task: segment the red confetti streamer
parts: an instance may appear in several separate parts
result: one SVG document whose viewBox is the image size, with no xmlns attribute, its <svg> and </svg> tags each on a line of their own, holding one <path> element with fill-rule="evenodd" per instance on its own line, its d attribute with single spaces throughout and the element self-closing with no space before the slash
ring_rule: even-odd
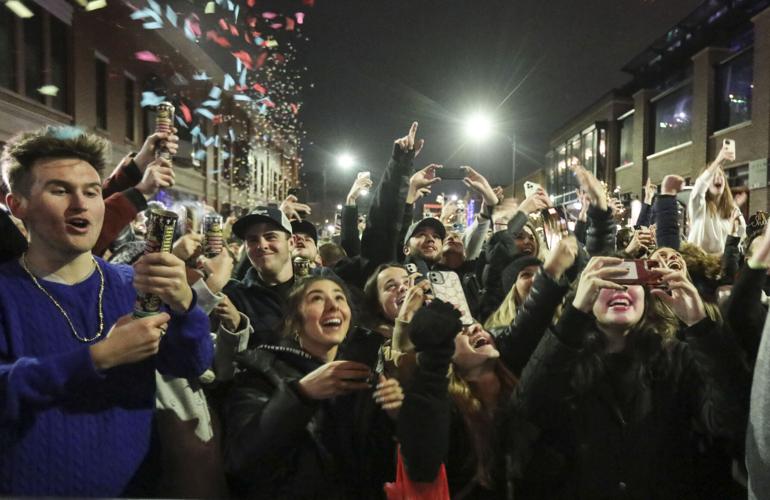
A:
<svg viewBox="0 0 770 500">
<path fill-rule="evenodd" d="M 245 51 L 240 51 L 236 52 L 232 52 L 232 55 L 241 61 L 244 65 L 244 66 L 250 70 L 254 70 L 254 63 L 252 59 L 250 54 Z"/>
<path fill-rule="evenodd" d="M 311 7 L 313 7 L 315 3 L 315 0 L 303 0 L 303 5 Z"/>
<path fill-rule="evenodd" d="M 290 108 L 292 111 L 292 113 L 296 115 L 298 112 L 298 106 L 294 103 L 290 103 Z"/>
<path fill-rule="evenodd" d="M 157 63 L 161 62 L 160 58 L 153 53 L 149 51 L 140 51 L 135 53 L 135 58 L 141 61 Z"/>
<path fill-rule="evenodd" d="M 295 23 L 294 19 L 290 18 L 291 17 L 286 17 L 286 30 L 289 31 L 293 31 L 295 28 Z"/>
<path fill-rule="evenodd" d="M 219 22 L 219 26 L 224 30 L 226 30 L 228 29 L 228 25 L 226 21 L 224 19 L 220 18 Z"/>
<path fill-rule="evenodd" d="M 207 39 L 208 39 L 221 46 L 226 48 L 231 46 L 230 42 L 225 38 L 219 35 L 215 31 L 211 30 L 207 32 Z"/>
<path fill-rule="evenodd" d="M 231 24 L 229 28 L 230 28 L 230 33 L 234 36 L 239 36 L 239 32 L 237 28 L 233 25 Z"/>
<path fill-rule="evenodd" d="M 247 3 L 247 5 L 251 8 L 253 8 L 255 6 L 256 2 L 256 0 L 248 0 Z"/>
<path fill-rule="evenodd" d="M 270 28 L 275 30 L 279 29 L 283 27 L 283 25 L 279 23 L 274 23 L 270 25 Z"/>
<path fill-rule="evenodd" d="M 181 113 L 182 111 L 183 118 L 187 123 L 191 123 L 192 119 L 192 114 L 189 108 L 186 104 L 180 102 L 179 106 Z"/>
<path fill-rule="evenodd" d="M 259 68 L 263 66 L 266 61 L 268 53 L 266 52 L 262 52 L 258 57 L 256 63 L 256 67 Z"/>
<path fill-rule="evenodd" d="M 254 83 L 252 86 L 256 91 L 262 93 L 260 94 L 265 95 L 266 93 L 266 89 L 261 85 L 257 83 Z"/>
</svg>

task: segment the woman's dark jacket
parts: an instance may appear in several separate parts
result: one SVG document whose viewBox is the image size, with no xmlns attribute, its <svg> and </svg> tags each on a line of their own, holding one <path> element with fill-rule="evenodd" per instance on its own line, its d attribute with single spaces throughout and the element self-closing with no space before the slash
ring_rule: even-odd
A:
<svg viewBox="0 0 770 500">
<path fill-rule="evenodd" d="M 704 498 L 698 488 L 694 463 L 697 455 L 692 437 L 693 424 L 697 423 L 711 434 L 723 437 L 737 444 L 744 439 L 748 406 L 749 378 L 734 343 L 716 323 L 707 318 L 684 330 L 685 343 L 674 340 L 662 344 L 656 334 L 632 334 L 624 353 L 604 354 L 601 348 L 603 337 L 596 332 L 595 318 L 568 305 L 557 326 L 546 334 L 524 370 L 512 400 L 514 412 L 531 425 L 528 436 L 516 436 L 518 465 L 522 478 L 517 484 L 517 498 L 654 499 L 677 499 Z M 591 338 L 595 338 L 599 349 L 588 347 Z"/>
<path fill-rule="evenodd" d="M 323 364 L 292 343 L 265 346 L 247 351 L 237 359 L 244 371 L 238 375 L 226 405 L 225 418 L 225 466 L 231 478 L 232 492 L 244 498 L 284 499 L 303 498 L 338 499 L 378 498 L 383 497 L 383 483 L 395 478 L 395 457 L 394 428 L 385 413 L 375 407 L 370 391 L 364 391 L 348 396 L 321 401 L 309 400 L 298 392 L 297 383 L 305 375 Z"/>
<path fill-rule="evenodd" d="M 558 308 L 569 289 L 567 282 L 562 280 L 557 282 L 541 268 L 534 280 L 528 296 L 519 308 L 512 324 L 506 327 L 492 329 L 490 333 L 495 337 L 495 344 L 504 364 L 514 375 L 519 376 L 544 334 L 552 323 Z"/>
</svg>

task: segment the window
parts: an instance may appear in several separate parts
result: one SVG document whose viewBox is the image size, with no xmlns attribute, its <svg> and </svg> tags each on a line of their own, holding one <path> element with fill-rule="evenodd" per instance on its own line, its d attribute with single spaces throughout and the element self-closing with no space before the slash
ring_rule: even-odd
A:
<svg viewBox="0 0 770 500">
<path fill-rule="evenodd" d="M 726 169 L 725 173 L 727 180 L 728 185 L 732 188 L 740 187 L 744 187 L 748 186 L 749 168 L 747 164 L 746 165 L 742 165 L 732 168 Z"/>
<path fill-rule="evenodd" d="M 107 62 L 97 56 L 95 59 L 95 87 L 96 109 L 96 126 L 103 130 L 107 130 Z"/>
<path fill-rule="evenodd" d="M 68 108 L 68 100 L 67 69 L 69 65 L 69 27 L 63 22 L 53 16 L 49 16 L 50 22 L 51 58 L 50 65 L 49 80 L 48 84 L 55 86 L 58 90 L 51 97 L 50 105 L 59 111 L 66 112 Z"/>
<path fill-rule="evenodd" d="M 652 107 L 652 125 L 654 129 L 652 136 L 653 141 L 652 152 L 659 152 L 687 142 L 691 140 L 692 118 L 691 114 L 692 102 L 691 84 L 687 83 L 679 88 L 669 92 L 661 97 L 654 100 Z"/>
<path fill-rule="evenodd" d="M 716 71 L 716 116 L 715 129 L 719 130 L 751 120 L 751 113 L 753 86 L 753 50 L 747 50 L 717 66 Z"/>
<path fill-rule="evenodd" d="M 44 85 L 44 64 L 43 31 L 43 16 L 40 8 L 35 5 L 29 4 L 28 6 L 34 13 L 33 17 L 22 20 L 24 44 L 24 57 L 25 93 L 27 97 L 34 99 L 43 103 L 45 102 L 45 95 L 37 91 Z"/>
<path fill-rule="evenodd" d="M 15 28 L 14 14 L 8 9 L 4 8 L 0 10 L 0 87 L 11 89 L 15 89 L 16 85 Z"/>
<path fill-rule="evenodd" d="M 17 18 L 9 9 L 0 9 L 0 86 L 18 93 L 62 112 L 68 112 L 68 76 L 70 41 L 70 26 L 33 3 L 24 4 L 33 12 L 33 18 Z"/>
<path fill-rule="evenodd" d="M 125 138 L 133 142 L 135 139 L 135 81 L 126 75 L 125 82 L 125 95 L 124 99 L 125 113 Z"/>
<path fill-rule="evenodd" d="M 592 131 L 583 134 L 582 139 L 582 163 L 584 167 L 592 173 L 596 174 L 596 155 L 595 140 L 596 134 L 595 130 L 590 130 Z"/>
<path fill-rule="evenodd" d="M 620 120 L 620 150 L 619 167 L 633 163 L 634 119 L 634 115 L 633 113 Z"/>
</svg>

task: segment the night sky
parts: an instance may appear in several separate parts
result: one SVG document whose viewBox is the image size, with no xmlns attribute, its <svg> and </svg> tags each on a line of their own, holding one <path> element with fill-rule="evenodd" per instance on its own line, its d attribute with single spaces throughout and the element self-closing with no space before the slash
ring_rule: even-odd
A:
<svg viewBox="0 0 770 500">
<path fill-rule="evenodd" d="M 393 140 L 405 134 L 412 120 L 417 120 L 426 145 L 416 163 L 419 167 L 433 162 L 451 166 L 469 164 L 480 169 L 494 185 L 511 183 L 511 154 L 508 140 L 498 135 L 479 146 L 466 140 L 462 133 L 463 118 L 480 109 L 495 111 L 498 129 L 509 135 L 516 134 L 519 149 L 517 179 L 542 165 L 550 133 L 606 92 L 630 79 L 619 69 L 696 7 L 702 0 L 318 0 L 305 28 L 310 37 L 306 55 L 308 67 L 303 118 L 307 134 L 304 151 L 306 179 L 312 190 L 320 185 L 313 173 L 327 167 L 330 195 L 341 203 L 358 170 L 370 170 L 375 181 L 389 158 Z M 334 165 L 334 154 L 346 150 L 357 156 L 358 166 L 343 174 Z"/>
</svg>

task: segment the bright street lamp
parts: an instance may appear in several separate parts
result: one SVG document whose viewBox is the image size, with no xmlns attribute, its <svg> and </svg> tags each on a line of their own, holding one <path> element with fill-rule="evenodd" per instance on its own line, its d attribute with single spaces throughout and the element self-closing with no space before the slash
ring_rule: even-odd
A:
<svg viewBox="0 0 770 500">
<path fill-rule="evenodd" d="M 336 159 L 337 163 L 339 167 L 346 170 L 349 169 L 355 165 L 355 157 L 349 153 L 345 152 L 338 155 Z"/>
<path fill-rule="evenodd" d="M 483 113 L 476 113 L 471 115 L 465 124 L 465 133 L 468 138 L 478 142 L 485 141 L 493 132 L 494 127 L 492 121 L 489 116 Z"/>
<path fill-rule="evenodd" d="M 479 112 L 469 116 L 464 125 L 465 136 L 469 139 L 478 143 L 486 140 L 493 135 L 501 136 L 508 139 L 511 147 L 512 157 L 512 184 L 514 192 L 515 190 L 516 160 L 517 154 L 516 135 L 509 136 L 496 129 L 493 119 L 487 114 Z"/>
</svg>

